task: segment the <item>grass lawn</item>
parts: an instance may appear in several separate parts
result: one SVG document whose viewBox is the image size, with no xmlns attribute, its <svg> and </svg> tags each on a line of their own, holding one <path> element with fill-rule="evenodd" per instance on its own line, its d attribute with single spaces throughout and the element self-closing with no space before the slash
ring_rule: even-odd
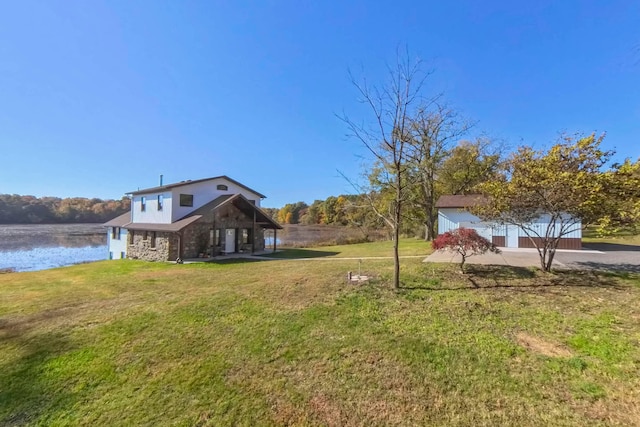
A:
<svg viewBox="0 0 640 427">
<path fill-rule="evenodd" d="M 266 257 L 273 258 L 289 259 L 296 258 L 303 258 L 334 257 L 338 258 L 369 257 L 393 257 L 393 241 L 377 241 L 379 242 L 364 243 L 335 246 L 327 246 L 315 247 L 310 249 L 304 248 L 286 248 L 272 254 L 267 254 Z M 426 256 L 433 252 L 430 242 L 427 242 L 421 239 L 409 238 L 404 238 L 400 240 L 399 251 L 400 256 Z"/>
<path fill-rule="evenodd" d="M 362 270 L 376 278 L 368 285 L 346 285 L 345 272 L 357 269 L 358 261 L 337 258 L 327 262 L 288 260 L 179 265 L 128 261 L 106 261 L 46 271 L 0 275 L 0 425 L 417 425 L 575 425 L 639 425 L 640 417 L 640 276 L 631 274 L 560 273 L 547 275 L 528 269 L 469 266 L 473 273 L 461 277 L 454 266 L 425 264 L 414 258 L 403 260 L 403 290 L 390 291 L 392 260 L 363 260 Z M 373 246 L 319 248 L 339 254 L 379 254 L 383 249 Z"/>
<path fill-rule="evenodd" d="M 627 245 L 640 246 L 640 235 L 633 233 L 629 230 L 623 230 L 616 233 L 615 235 L 606 237 L 599 237 L 595 231 L 591 229 L 586 229 L 583 233 L 583 242 L 588 243 L 605 243 Z"/>
</svg>

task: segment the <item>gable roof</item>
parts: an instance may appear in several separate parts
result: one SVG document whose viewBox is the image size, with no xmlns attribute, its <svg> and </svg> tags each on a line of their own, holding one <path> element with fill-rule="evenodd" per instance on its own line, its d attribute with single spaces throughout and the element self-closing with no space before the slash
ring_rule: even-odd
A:
<svg viewBox="0 0 640 427">
<path fill-rule="evenodd" d="M 486 203 L 486 197 L 480 194 L 470 194 L 468 195 L 444 195 L 440 197 L 436 203 L 435 208 L 467 208 L 477 206 Z"/>
<path fill-rule="evenodd" d="M 252 215 L 254 211 L 256 214 L 256 223 L 264 228 L 273 228 L 282 229 L 281 225 L 274 221 L 263 211 L 241 194 L 233 195 L 229 194 L 220 196 L 213 200 L 198 208 L 192 212 L 172 223 L 132 223 L 130 220 L 130 213 L 124 214 L 104 224 L 104 226 L 116 226 L 132 230 L 164 231 L 169 232 L 177 232 L 200 219 L 206 214 L 219 208 L 229 203 L 232 203 L 247 215 Z"/>
<path fill-rule="evenodd" d="M 241 187 L 257 195 L 262 198 L 266 198 L 266 196 L 256 191 L 233 179 L 225 175 L 219 176 L 194 180 L 188 180 L 182 181 L 175 183 L 133 191 L 125 193 L 131 195 L 137 195 L 141 194 L 162 192 L 163 191 L 168 190 L 182 186 L 204 182 L 212 180 L 220 179 L 224 179 Z"/>
</svg>

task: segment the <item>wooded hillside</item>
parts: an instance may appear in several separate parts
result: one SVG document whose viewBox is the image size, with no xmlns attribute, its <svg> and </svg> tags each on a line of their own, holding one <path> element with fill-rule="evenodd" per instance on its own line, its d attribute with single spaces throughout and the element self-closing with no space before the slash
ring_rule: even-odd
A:
<svg viewBox="0 0 640 427">
<path fill-rule="evenodd" d="M 121 200 L 104 200 L 96 198 L 69 198 L 45 197 L 39 198 L 28 195 L 23 196 L 19 195 L 0 194 L 0 224 L 29 224 L 52 223 L 94 223 L 105 222 L 117 216 L 122 214 L 130 209 L 130 200 L 124 196 Z"/>
</svg>

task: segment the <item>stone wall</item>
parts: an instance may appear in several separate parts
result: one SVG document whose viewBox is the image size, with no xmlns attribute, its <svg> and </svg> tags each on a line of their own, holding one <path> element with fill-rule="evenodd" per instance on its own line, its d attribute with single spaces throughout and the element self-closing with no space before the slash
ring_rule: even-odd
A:
<svg viewBox="0 0 640 427">
<path fill-rule="evenodd" d="M 197 258 L 201 253 L 205 254 L 209 254 L 209 249 L 210 231 L 212 227 L 212 223 L 202 221 L 206 218 L 197 221 L 193 224 L 187 227 L 183 232 L 183 258 Z"/>
<path fill-rule="evenodd" d="M 150 231 L 133 231 L 129 230 L 128 237 L 127 258 L 134 259 L 138 259 L 150 261 L 160 261 L 175 260 L 178 256 L 178 237 L 175 233 L 155 232 L 155 247 L 152 247 L 153 236 L 154 232 Z M 145 232 L 147 237 L 145 240 Z"/>
</svg>

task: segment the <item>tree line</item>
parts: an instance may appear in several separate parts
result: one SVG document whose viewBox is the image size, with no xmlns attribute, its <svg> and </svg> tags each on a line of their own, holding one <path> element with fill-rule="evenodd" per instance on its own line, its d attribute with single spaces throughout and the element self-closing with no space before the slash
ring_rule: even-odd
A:
<svg viewBox="0 0 640 427">
<path fill-rule="evenodd" d="M 62 223 L 98 223 L 107 221 L 130 210 L 130 199 L 125 197 L 119 200 L 104 200 L 97 198 L 81 198 L 35 197 L 30 195 L 0 194 L 0 224 L 39 224 Z"/>
</svg>

